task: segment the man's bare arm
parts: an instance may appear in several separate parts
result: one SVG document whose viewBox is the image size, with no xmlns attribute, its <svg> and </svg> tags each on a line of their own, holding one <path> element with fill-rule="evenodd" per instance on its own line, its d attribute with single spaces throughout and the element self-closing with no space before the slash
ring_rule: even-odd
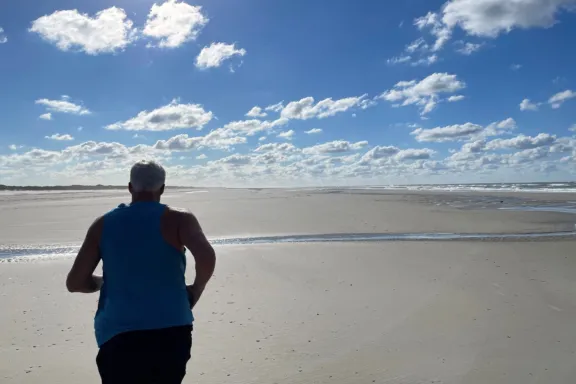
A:
<svg viewBox="0 0 576 384">
<path fill-rule="evenodd" d="M 92 293 L 99 291 L 103 282 L 102 277 L 93 274 L 101 258 L 99 250 L 99 243 L 102 230 L 103 218 L 98 218 L 90 227 L 71 269 L 67 277 L 66 284 L 67 289 L 71 292 Z"/>
<path fill-rule="evenodd" d="M 194 284 L 188 287 L 188 291 L 191 297 L 191 306 L 195 305 L 199 299 L 203 291 L 214 272 L 216 260 L 215 251 L 206 238 L 196 217 L 190 212 L 183 213 L 179 228 L 179 236 L 182 243 L 192 254 L 195 260 L 195 265 L 196 275 Z"/>
</svg>

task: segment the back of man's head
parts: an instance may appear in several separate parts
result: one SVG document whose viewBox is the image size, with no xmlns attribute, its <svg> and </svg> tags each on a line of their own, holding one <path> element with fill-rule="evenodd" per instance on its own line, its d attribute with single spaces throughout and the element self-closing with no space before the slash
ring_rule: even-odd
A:
<svg viewBox="0 0 576 384">
<path fill-rule="evenodd" d="M 150 192 L 158 192 L 165 185 L 166 173 L 163 167 L 159 164 L 153 161 L 139 161 L 131 167 L 130 178 L 130 182 L 133 193 Z"/>
</svg>

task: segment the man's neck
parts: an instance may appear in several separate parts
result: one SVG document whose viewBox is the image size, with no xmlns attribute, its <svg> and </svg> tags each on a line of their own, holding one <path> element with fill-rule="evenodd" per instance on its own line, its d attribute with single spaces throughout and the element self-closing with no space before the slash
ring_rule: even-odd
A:
<svg viewBox="0 0 576 384">
<path fill-rule="evenodd" d="M 132 203 L 147 202 L 154 202 L 159 203 L 160 199 L 157 197 L 153 195 L 147 194 L 139 194 L 137 195 L 133 195 L 132 198 Z"/>
</svg>

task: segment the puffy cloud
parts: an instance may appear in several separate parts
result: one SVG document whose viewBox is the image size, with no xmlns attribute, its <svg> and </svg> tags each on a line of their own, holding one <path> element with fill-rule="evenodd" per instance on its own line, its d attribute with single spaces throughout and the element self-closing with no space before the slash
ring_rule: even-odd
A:
<svg viewBox="0 0 576 384">
<path fill-rule="evenodd" d="M 63 113 L 79 115 L 86 115 L 92 113 L 88 109 L 78 104 L 68 101 L 68 99 L 55 100 L 45 99 L 39 99 L 34 102 L 37 104 L 45 106 L 47 110 L 58 113 Z M 47 114 L 43 115 L 40 117 L 49 120 L 46 117 L 51 114 Z"/>
<path fill-rule="evenodd" d="M 228 149 L 233 146 L 246 143 L 246 137 L 235 136 L 231 131 L 221 128 L 209 132 L 206 136 L 189 137 L 187 134 L 178 135 L 166 140 L 159 140 L 154 144 L 153 148 L 159 150 L 183 151 L 187 151 L 205 148 L 206 147 L 216 149 Z"/>
<path fill-rule="evenodd" d="M 548 101 L 548 103 L 553 107 L 551 108 L 557 109 L 561 107 L 563 103 L 570 99 L 575 98 L 576 96 L 576 92 L 575 92 L 571 90 L 565 90 L 567 91 L 560 92 L 552 96 Z"/>
<path fill-rule="evenodd" d="M 451 96 L 446 100 L 449 102 L 456 102 L 461 101 L 465 99 L 465 96 L 463 95 L 453 95 L 455 96 Z"/>
<path fill-rule="evenodd" d="M 516 137 L 508 139 L 496 139 L 491 141 L 486 144 L 486 149 L 490 150 L 507 149 L 518 149 L 522 150 L 536 148 L 545 146 L 549 146 L 555 144 L 556 140 L 556 136 L 545 133 L 541 133 L 534 137 L 522 135 L 522 134 Z"/>
<path fill-rule="evenodd" d="M 486 127 L 476 124 L 471 123 L 459 124 L 448 126 L 429 129 L 418 128 L 410 133 L 420 142 L 437 142 L 460 141 L 467 141 L 477 137 L 496 136 L 510 131 L 516 128 L 516 124 L 514 120 L 509 118 L 503 121 L 490 124 Z"/>
<path fill-rule="evenodd" d="M 344 153 L 361 149 L 368 145 L 368 141 L 363 141 L 352 143 L 347 141 L 339 140 L 329 142 L 306 148 L 303 149 L 303 153 L 308 154 L 331 154 Z"/>
<path fill-rule="evenodd" d="M 62 134 L 56 133 L 50 136 L 45 136 L 46 139 L 54 140 L 59 141 L 71 141 L 75 139 L 70 135 L 68 134 Z"/>
<path fill-rule="evenodd" d="M 203 48 L 196 59 L 196 67 L 202 69 L 218 67 L 225 61 L 235 56 L 243 56 L 247 53 L 245 49 L 236 49 L 235 44 L 213 43 L 211 45 Z"/>
<path fill-rule="evenodd" d="M 529 99 L 524 99 L 520 104 L 520 110 L 523 111 L 537 111 L 539 108 L 539 104 L 531 102 Z"/>
<path fill-rule="evenodd" d="M 460 124 L 442 127 L 438 127 L 430 129 L 419 128 L 410 133 L 415 136 L 416 140 L 420 142 L 442 142 L 460 140 L 467 140 L 476 135 L 480 134 L 484 129 L 484 127 L 480 125 L 470 123 Z"/>
<path fill-rule="evenodd" d="M 270 143 L 259 146 L 253 151 L 255 152 L 269 152 L 273 151 L 274 152 L 299 152 L 300 150 L 292 144 L 290 143 Z"/>
<path fill-rule="evenodd" d="M 289 119 L 296 119 L 305 120 L 313 118 L 323 118 L 330 117 L 355 107 L 363 107 L 363 102 L 367 95 L 363 95 L 358 97 L 351 97 L 335 100 L 328 98 L 315 103 L 314 97 L 307 97 L 300 100 L 288 103 L 281 111 L 281 117 Z"/>
<path fill-rule="evenodd" d="M 197 158 L 195 159 L 199 160 L 203 160 L 207 158 L 208 157 L 204 154 L 201 154 L 195 157 Z"/>
<path fill-rule="evenodd" d="M 183 1 L 179 2 L 176 0 L 168 0 L 160 5 L 154 4 L 151 9 L 148 15 L 147 21 L 143 30 L 143 35 L 158 40 L 158 46 L 162 48 L 176 48 L 188 41 L 195 40 L 204 26 L 208 23 L 209 19 L 201 13 L 201 6 L 192 6 Z"/>
<path fill-rule="evenodd" d="M 22 146 L 18 146 L 14 144 L 10 144 L 8 148 L 13 151 L 18 150 L 20 148 L 22 148 Z"/>
<path fill-rule="evenodd" d="M 50 113 L 46 113 L 39 116 L 39 118 L 43 120 L 52 120 L 52 114 Z"/>
<path fill-rule="evenodd" d="M 424 149 L 408 149 L 399 151 L 395 156 L 396 159 L 400 161 L 415 160 L 422 160 L 431 158 L 436 152 L 430 149 L 426 148 Z"/>
<path fill-rule="evenodd" d="M 7 42 L 8 40 L 7 36 L 5 35 L 4 30 L 1 26 L 0 29 L 0 44 L 3 44 Z"/>
<path fill-rule="evenodd" d="M 104 127 L 109 130 L 123 130 L 138 131 L 142 130 L 149 131 L 162 131 L 192 128 L 201 129 L 212 119 L 213 115 L 211 111 L 205 111 L 201 105 L 197 104 L 181 104 L 175 99 L 169 104 L 151 111 L 142 111 L 135 117 L 123 122 L 117 122 Z"/>
<path fill-rule="evenodd" d="M 512 164 L 519 164 L 523 165 L 526 163 L 533 162 L 545 158 L 549 156 L 550 152 L 549 148 L 541 147 L 536 147 L 538 148 L 533 148 L 520 151 L 512 154 L 509 158 L 509 162 Z"/>
<path fill-rule="evenodd" d="M 480 50 L 484 45 L 485 44 L 479 43 L 474 43 L 466 42 L 465 44 L 463 41 L 461 47 L 457 49 L 457 53 L 458 52 L 464 55 L 470 55 Z"/>
<path fill-rule="evenodd" d="M 267 115 L 267 113 L 263 112 L 261 107 L 255 106 L 247 113 L 246 112 L 246 116 L 251 117 L 256 117 L 254 118 L 262 117 L 266 117 Z"/>
<path fill-rule="evenodd" d="M 424 115 L 435 109 L 437 104 L 440 100 L 440 94 L 454 93 L 465 88 L 466 84 L 454 75 L 446 73 L 435 73 L 420 81 L 415 80 L 398 82 L 393 88 L 382 93 L 378 98 L 394 103 L 401 103 L 400 106 L 417 105 L 421 107 L 421 114 Z"/>
<path fill-rule="evenodd" d="M 399 153 L 400 149 L 394 146 L 376 146 L 363 155 L 361 159 L 361 162 L 365 163 L 384 158 L 389 158 Z"/>
<path fill-rule="evenodd" d="M 544 28 L 553 26 L 556 22 L 556 16 L 562 9 L 573 9 L 574 0 L 470 0 L 451 0 L 444 4 L 442 21 L 449 29 L 459 25 L 467 34 L 495 38 L 501 33 L 506 33 L 517 28 L 525 29 L 537 27 Z"/>
<path fill-rule="evenodd" d="M 553 26 L 556 22 L 556 15 L 563 10 L 575 10 L 576 0 L 448 0 L 439 12 L 431 12 L 414 20 L 415 26 L 422 31 L 427 31 L 436 38 L 434 43 L 430 48 L 423 39 L 419 39 L 407 46 L 405 52 L 412 53 L 417 51 L 426 52 L 436 52 L 441 50 L 452 37 L 454 28 L 459 27 L 468 35 L 493 38 L 502 33 L 507 33 L 517 28 L 527 29 L 536 27 L 545 28 Z M 457 51 L 462 54 L 469 55 L 481 49 L 482 43 L 461 42 Z M 514 71 L 520 67 L 513 67 Z"/>
<path fill-rule="evenodd" d="M 222 158 L 208 163 L 211 164 L 216 164 L 214 165 L 223 164 L 233 166 L 250 164 L 252 160 L 252 156 L 235 154 L 224 158 Z"/>
<path fill-rule="evenodd" d="M 293 130 L 287 130 L 289 131 L 285 131 L 278 134 L 277 137 L 280 138 L 288 140 L 291 140 L 293 137 L 295 133 Z"/>
<path fill-rule="evenodd" d="M 315 134 L 319 134 L 323 132 L 323 130 L 318 128 L 314 128 L 304 132 L 305 133 L 309 135 Z"/>
<path fill-rule="evenodd" d="M 485 150 L 486 148 L 486 140 L 484 139 L 480 139 L 475 141 L 467 143 L 464 144 L 461 151 L 465 153 L 479 153 Z"/>
<path fill-rule="evenodd" d="M 61 10 L 34 20 L 29 31 L 39 34 L 45 40 L 53 44 L 62 51 L 77 50 L 93 55 L 118 52 L 122 50 L 135 39 L 135 32 L 132 21 L 128 19 L 124 9 L 112 7 L 96 13 L 94 17 L 80 13 L 76 10 Z"/>
<path fill-rule="evenodd" d="M 282 118 L 272 121 L 263 121 L 255 119 L 249 120 L 234 121 L 226 124 L 222 129 L 242 135 L 251 136 L 264 131 L 269 131 L 275 128 L 283 126 L 287 124 L 289 120 L 284 118 Z"/>
</svg>

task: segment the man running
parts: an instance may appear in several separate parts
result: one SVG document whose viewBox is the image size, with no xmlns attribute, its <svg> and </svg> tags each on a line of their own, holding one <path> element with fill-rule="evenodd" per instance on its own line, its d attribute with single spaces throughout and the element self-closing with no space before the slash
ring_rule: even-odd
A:
<svg viewBox="0 0 576 384">
<path fill-rule="evenodd" d="M 207 240 L 195 216 L 187 211 L 173 208 L 159 203 L 165 187 L 165 170 L 158 163 L 142 161 L 132 166 L 128 188 L 133 200 L 129 205 L 123 204 L 99 218 L 91 225 L 67 278 L 66 285 L 70 292 L 94 293 L 100 291 L 100 298 L 94 322 L 97 344 L 100 349 L 96 361 L 103 384 L 157 383 L 166 384 L 181 383 L 186 373 L 186 365 L 190 357 L 193 315 L 191 310 L 200 298 L 215 269 L 215 252 Z M 194 283 L 186 287 L 185 278 L 186 261 L 185 248 L 191 252 L 195 260 L 196 274 Z M 103 263 L 103 276 L 93 275 L 100 259 Z"/>
</svg>

